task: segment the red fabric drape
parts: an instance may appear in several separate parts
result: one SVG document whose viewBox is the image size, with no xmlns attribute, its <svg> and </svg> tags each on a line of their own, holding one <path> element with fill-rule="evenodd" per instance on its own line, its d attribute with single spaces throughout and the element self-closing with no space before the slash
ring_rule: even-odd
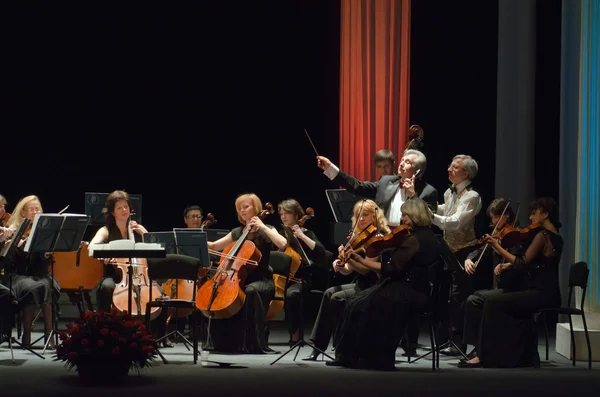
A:
<svg viewBox="0 0 600 397">
<path fill-rule="evenodd" d="M 372 156 L 380 149 L 390 149 L 399 160 L 407 139 L 409 108 L 410 3 L 411 0 L 341 0 L 340 114 L 340 169 L 362 180 L 374 180 L 376 174 Z"/>
</svg>

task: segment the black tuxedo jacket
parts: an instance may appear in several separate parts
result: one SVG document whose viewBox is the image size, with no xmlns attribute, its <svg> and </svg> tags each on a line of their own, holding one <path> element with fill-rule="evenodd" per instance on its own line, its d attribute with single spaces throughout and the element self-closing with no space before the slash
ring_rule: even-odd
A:
<svg viewBox="0 0 600 397">
<path fill-rule="evenodd" d="M 373 199 L 386 215 L 394 195 L 401 183 L 401 177 L 397 175 L 389 176 L 383 176 L 376 182 L 360 181 L 340 170 L 338 174 L 334 179 L 333 182 L 343 187 L 347 190 L 359 196 L 366 198 Z M 431 209 L 435 212 L 437 210 L 438 194 L 436 189 L 421 179 L 415 179 L 415 191 L 416 195 L 426 202 Z"/>
</svg>

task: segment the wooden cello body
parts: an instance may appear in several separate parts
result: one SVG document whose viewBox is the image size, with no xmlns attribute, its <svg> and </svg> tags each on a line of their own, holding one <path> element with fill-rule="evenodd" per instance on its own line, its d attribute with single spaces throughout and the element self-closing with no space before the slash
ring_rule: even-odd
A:
<svg viewBox="0 0 600 397">
<path fill-rule="evenodd" d="M 249 261 L 259 262 L 262 255 L 253 242 L 245 240 L 251 227 L 246 227 L 241 237 L 227 246 L 222 253 L 223 257 L 215 274 L 198 289 L 196 297 L 196 306 L 206 317 L 218 319 L 228 318 L 237 314 L 244 304 L 246 295 L 243 289 L 244 283 L 248 273 Z"/>
<path fill-rule="evenodd" d="M 153 299 L 160 298 L 162 294 L 158 286 L 154 283 L 150 285 L 147 269 L 147 262 L 145 258 L 131 258 L 131 263 L 126 259 L 116 259 L 115 267 L 120 270 L 121 276 L 121 280 L 115 287 L 113 294 L 113 307 L 122 312 L 128 312 L 130 297 L 130 277 L 128 273 L 130 268 L 132 272 L 131 296 L 131 311 L 130 315 L 134 317 L 143 317 L 147 316 L 146 309 L 147 304 L 150 300 L 150 288 L 152 288 Z M 159 307 L 152 307 L 150 315 L 150 320 L 154 320 L 159 316 L 162 309 Z M 130 222 L 128 228 L 129 240 L 135 240 Z"/>
<path fill-rule="evenodd" d="M 279 299 L 272 299 L 269 304 L 268 310 L 265 317 L 266 321 L 272 320 L 281 310 L 284 306 L 284 301 Z M 275 297 L 284 298 L 287 280 L 285 276 L 277 274 L 273 274 L 273 276 L 275 287 Z M 300 266 L 301 262 L 301 258 L 298 253 L 288 246 L 283 252 L 291 256 L 292 260 L 290 268 L 290 278 L 293 277 Z"/>
<path fill-rule="evenodd" d="M 75 252 L 56 252 L 53 254 L 54 262 L 53 270 L 54 272 L 53 277 L 58 280 L 63 290 L 92 290 L 104 276 L 104 266 L 103 262 L 89 255 L 89 242 L 81 242 L 79 249 Z"/>
<path fill-rule="evenodd" d="M 150 288 L 149 279 L 147 273 L 147 263 L 146 259 L 140 258 L 134 260 L 133 266 L 132 303 L 132 309 L 130 314 L 134 317 L 143 317 L 147 315 L 146 310 L 146 306 L 149 301 L 149 294 Z M 129 264 L 127 260 L 119 259 L 115 265 L 122 273 L 121 282 L 117 284 L 113 293 L 113 306 L 121 312 L 127 312 L 129 300 L 129 279 L 128 272 Z M 161 310 L 160 306 L 151 308 L 150 319 L 154 321 L 160 314 Z M 153 299 L 159 298 L 162 294 L 157 285 L 153 283 L 152 290 Z"/>
</svg>

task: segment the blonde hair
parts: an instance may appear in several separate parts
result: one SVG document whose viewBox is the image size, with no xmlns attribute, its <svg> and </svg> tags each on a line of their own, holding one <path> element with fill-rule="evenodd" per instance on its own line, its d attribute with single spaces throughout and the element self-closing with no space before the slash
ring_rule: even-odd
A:
<svg viewBox="0 0 600 397">
<path fill-rule="evenodd" d="M 10 227 L 13 226 L 18 229 L 20 226 L 24 218 L 22 213 L 26 205 L 33 201 L 37 201 L 40 205 L 40 213 L 43 213 L 43 209 L 41 205 L 41 202 L 37 196 L 33 195 L 30 195 L 23 198 L 18 202 L 13 211 L 10 219 L 7 223 L 6 227 Z"/>
<path fill-rule="evenodd" d="M 422 199 L 418 198 L 412 198 L 414 199 L 407 200 L 401 207 L 402 214 L 408 216 L 412 220 L 414 227 L 427 227 L 431 226 L 432 222 L 432 216 L 426 203 Z"/>
<path fill-rule="evenodd" d="M 239 203 L 245 200 L 250 200 L 255 211 L 255 215 L 258 215 L 263 209 L 262 203 L 260 199 L 256 194 L 252 193 L 246 193 L 238 196 L 235 201 L 235 206 L 237 214 L 238 220 L 241 224 L 245 225 L 246 223 L 242 218 L 238 209 Z"/>
<path fill-rule="evenodd" d="M 385 218 L 383 212 L 373 200 L 366 199 L 359 201 L 354 205 L 352 221 L 352 228 L 354 229 L 358 222 L 359 216 L 362 207 L 362 213 L 375 213 L 375 221 L 374 225 L 379 232 L 389 233 L 390 231 Z"/>
</svg>

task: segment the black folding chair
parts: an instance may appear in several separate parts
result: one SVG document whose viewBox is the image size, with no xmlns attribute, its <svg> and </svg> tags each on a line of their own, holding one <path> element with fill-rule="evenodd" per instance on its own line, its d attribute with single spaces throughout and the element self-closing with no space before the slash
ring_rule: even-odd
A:
<svg viewBox="0 0 600 397">
<path fill-rule="evenodd" d="M 576 366 L 576 346 L 573 328 L 572 315 L 579 315 L 582 317 L 588 352 L 588 368 L 592 370 L 592 354 L 588 330 L 584 310 L 583 311 L 588 282 L 589 270 L 588 266 L 586 262 L 581 261 L 571 265 L 569 273 L 569 293 L 566 307 L 541 309 L 538 313 L 543 322 L 544 326 L 546 349 L 546 360 L 549 360 L 549 349 L 548 332 L 546 322 L 546 313 L 551 312 L 568 315 L 569 320 L 572 352 L 572 365 Z M 571 302 L 573 294 L 574 287 L 580 287 L 582 292 L 580 309 L 571 306 Z"/>
<path fill-rule="evenodd" d="M 193 361 L 196 365 L 198 358 L 198 331 L 196 325 L 196 319 L 198 311 L 196 304 L 196 298 L 198 274 L 201 265 L 200 260 L 189 256 L 176 254 L 167 254 L 166 258 L 148 259 L 148 275 L 151 286 L 153 280 L 162 279 L 188 280 L 193 281 L 193 296 L 191 300 L 177 299 L 168 298 L 157 300 L 153 300 L 152 293 L 152 288 L 150 288 L 149 299 L 147 306 L 146 313 L 150 313 L 151 307 L 159 307 L 163 310 L 169 310 L 170 308 L 181 309 L 192 309 L 190 325 L 192 338 L 193 354 Z M 160 338 L 157 342 L 164 339 L 170 335 L 179 331 L 175 331 Z M 150 316 L 147 314 L 146 319 L 148 328 L 150 325 Z M 164 362 L 169 363 L 160 355 Z"/>
</svg>

